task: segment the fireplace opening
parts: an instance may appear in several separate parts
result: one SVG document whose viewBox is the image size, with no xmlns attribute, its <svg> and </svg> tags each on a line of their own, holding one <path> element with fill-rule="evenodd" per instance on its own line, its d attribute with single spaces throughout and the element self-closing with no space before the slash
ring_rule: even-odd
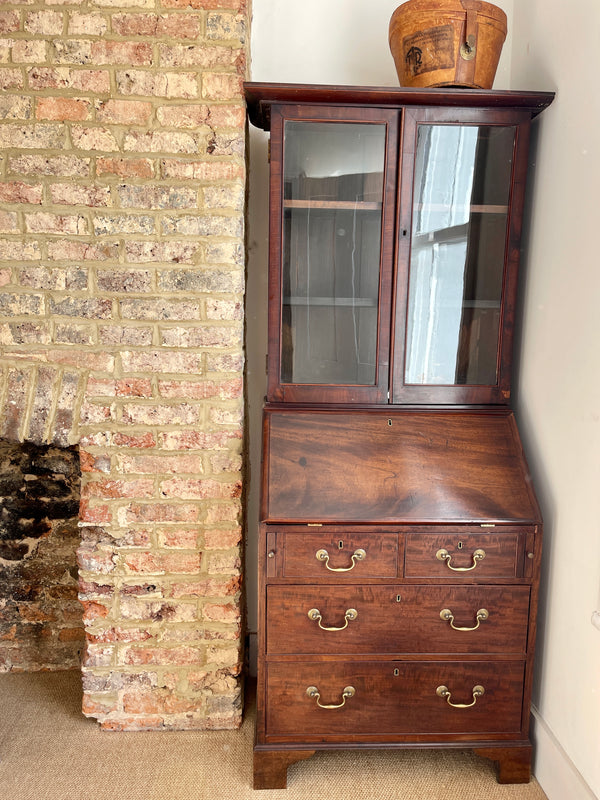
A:
<svg viewBox="0 0 600 800">
<path fill-rule="evenodd" d="M 79 669 L 85 640 L 81 605 L 78 600 L 78 573 L 76 552 L 81 540 L 78 522 L 80 487 L 80 468 L 78 447 L 41 446 L 30 443 L 14 443 L 0 440 L 0 672 Z"/>
</svg>

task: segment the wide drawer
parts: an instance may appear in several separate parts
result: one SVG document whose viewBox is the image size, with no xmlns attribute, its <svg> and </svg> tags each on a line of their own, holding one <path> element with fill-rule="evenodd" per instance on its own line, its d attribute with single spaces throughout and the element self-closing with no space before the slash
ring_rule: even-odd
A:
<svg viewBox="0 0 600 800">
<path fill-rule="evenodd" d="M 422 578 L 426 577 L 474 580 L 493 578 L 518 578 L 519 552 L 519 532 L 490 533 L 468 532 L 443 532 L 438 534 L 408 533 L 406 539 L 405 564 L 405 576 L 409 578 Z"/>
<path fill-rule="evenodd" d="M 526 649 L 529 607 L 529 586 L 472 586 L 364 585 L 329 586 L 297 585 L 272 585 L 267 587 L 267 650 L 269 654 L 314 653 L 325 654 L 384 653 L 498 653 L 524 655 Z"/>
<path fill-rule="evenodd" d="M 267 668 L 266 737 L 301 738 L 304 742 L 315 736 L 324 741 L 334 741 L 350 735 L 381 735 L 408 734 L 416 738 L 424 735 L 465 734 L 482 735 L 516 733 L 521 729 L 521 718 L 524 663 L 519 661 L 489 662 L 356 662 L 270 663 Z"/>
<path fill-rule="evenodd" d="M 282 577 L 314 578 L 330 580 L 351 577 L 355 580 L 380 577 L 396 577 L 398 573 L 398 532 L 347 532 L 342 529 L 335 531 L 324 529 L 313 533 L 277 533 L 278 541 L 282 541 L 283 560 Z"/>
</svg>

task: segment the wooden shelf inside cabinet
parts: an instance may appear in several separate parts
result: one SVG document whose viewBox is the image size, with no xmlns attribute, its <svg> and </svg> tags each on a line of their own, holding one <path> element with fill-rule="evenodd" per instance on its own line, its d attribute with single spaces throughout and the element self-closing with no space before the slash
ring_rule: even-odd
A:
<svg viewBox="0 0 600 800">
<path fill-rule="evenodd" d="M 283 302 L 284 306 L 323 306 L 360 307 L 375 308 L 377 304 L 376 299 L 360 297 L 356 298 L 348 297 L 318 297 L 292 296 L 283 298 Z"/>
<path fill-rule="evenodd" d="M 313 200 L 285 199 L 283 204 L 285 209 L 302 209 L 307 210 L 314 209 L 337 210 L 341 210 L 382 211 L 382 202 L 359 200 L 355 201 L 351 200 Z"/>
<path fill-rule="evenodd" d="M 504 214 L 508 213 L 508 206 L 500 204 L 475 204 L 459 206 L 454 205 L 450 206 L 447 204 L 428 204 L 421 203 L 415 204 L 414 208 L 419 211 L 425 209 L 432 211 L 449 211 L 451 207 L 454 212 L 463 211 L 470 211 L 470 213 L 475 213 Z"/>
</svg>

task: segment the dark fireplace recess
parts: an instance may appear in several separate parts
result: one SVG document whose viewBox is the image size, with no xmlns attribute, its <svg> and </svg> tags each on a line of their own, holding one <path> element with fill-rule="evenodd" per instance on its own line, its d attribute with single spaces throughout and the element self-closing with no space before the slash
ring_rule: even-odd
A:
<svg viewBox="0 0 600 800">
<path fill-rule="evenodd" d="M 66 448 L 0 441 L 0 671 L 22 671 L 79 668 L 84 640 L 81 606 L 77 599 L 78 585 L 76 551 L 81 539 L 78 524 L 80 475 L 78 447 Z"/>
</svg>

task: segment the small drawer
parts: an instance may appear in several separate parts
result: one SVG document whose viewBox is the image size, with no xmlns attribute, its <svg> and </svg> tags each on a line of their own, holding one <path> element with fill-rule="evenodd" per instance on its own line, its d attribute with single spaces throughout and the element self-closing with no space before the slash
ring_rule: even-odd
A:
<svg viewBox="0 0 600 800">
<path fill-rule="evenodd" d="M 398 573 L 398 534 L 394 532 L 347 532 L 342 530 L 334 531 L 323 529 L 313 533 L 278 532 L 278 543 L 283 539 L 283 560 L 282 577 L 291 578 L 311 578 L 331 580 L 340 579 L 359 580 L 363 578 L 390 577 L 395 578 Z"/>
<path fill-rule="evenodd" d="M 512 578 L 519 577 L 519 533 L 515 531 L 499 533 L 459 532 L 454 531 L 436 534 L 408 533 L 406 539 L 405 568 L 405 577 L 413 578 L 450 578 L 454 580 L 475 580 L 493 578 Z"/>
<path fill-rule="evenodd" d="M 314 737 L 324 741 L 341 741 L 350 734 L 388 736 L 401 735 L 407 740 L 418 737 L 422 742 L 427 736 L 441 738 L 445 735 L 468 734 L 480 735 L 516 733 L 520 731 L 523 691 L 524 663 L 518 661 L 486 662 L 366 662 L 303 662 L 299 664 L 280 663 L 268 665 L 267 704 L 267 737 L 309 740 Z"/>
<path fill-rule="evenodd" d="M 372 585 L 360 586 L 272 585 L 267 587 L 267 653 L 272 654 L 364 654 L 368 653 L 425 654 L 511 654 L 522 658 L 526 653 L 529 606 L 529 586 L 466 586 Z"/>
</svg>

